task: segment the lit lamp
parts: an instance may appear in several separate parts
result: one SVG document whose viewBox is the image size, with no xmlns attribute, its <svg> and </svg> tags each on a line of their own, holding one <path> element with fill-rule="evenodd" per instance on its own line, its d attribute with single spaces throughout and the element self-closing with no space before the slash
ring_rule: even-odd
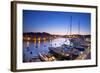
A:
<svg viewBox="0 0 100 73">
<path fill-rule="evenodd" d="M 81 50 L 80 55 L 81 53 L 81 59 L 85 59 L 83 57 L 83 52 Z"/>
<path fill-rule="evenodd" d="M 28 37 L 27 40 L 30 40 L 30 37 Z"/>
</svg>

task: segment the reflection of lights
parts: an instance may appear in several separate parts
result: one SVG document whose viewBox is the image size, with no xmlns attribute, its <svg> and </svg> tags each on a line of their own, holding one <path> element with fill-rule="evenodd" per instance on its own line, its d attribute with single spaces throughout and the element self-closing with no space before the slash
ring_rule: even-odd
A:
<svg viewBox="0 0 100 73">
<path fill-rule="evenodd" d="M 46 40 L 44 40 L 43 42 L 45 45 L 46 41 Z"/>
<path fill-rule="evenodd" d="M 39 45 L 40 44 L 40 40 L 38 40 Z"/>
<path fill-rule="evenodd" d="M 26 43 L 27 48 L 28 46 L 29 48 L 29 44 L 30 44 L 28 40 Z"/>
<path fill-rule="evenodd" d="M 35 47 L 36 45 L 36 40 L 33 41 L 34 45 Z"/>
<path fill-rule="evenodd" d="M 32 41 L 35 43 L 36 43 L 36 40 Z"/>
<path fill-rule="evenodd" d="M 39 39 L 37 42 L 37 46 L 40 47 L 40 45 L 41 41 Z"/>
</svg>

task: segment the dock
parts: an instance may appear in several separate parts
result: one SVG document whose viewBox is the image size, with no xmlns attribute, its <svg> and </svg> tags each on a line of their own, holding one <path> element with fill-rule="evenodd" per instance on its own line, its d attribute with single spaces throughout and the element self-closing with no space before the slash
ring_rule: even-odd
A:
<svg viewBox="0 0 100 73">
<path fill-rule="evenodd" d="M 91 50 L 89 46 L 87 49 L 86 48 L 84 52 L 80 52 L 82 53 L 75 59 L 77 60 L 81 60 L 90 59 L 91 57 L 91 52 L 90 54 Z"/>
</svg>

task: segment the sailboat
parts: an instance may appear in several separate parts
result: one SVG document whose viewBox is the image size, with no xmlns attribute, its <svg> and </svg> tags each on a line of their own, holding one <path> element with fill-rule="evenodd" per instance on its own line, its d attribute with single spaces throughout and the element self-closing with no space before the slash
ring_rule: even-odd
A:
<svg viewBox="0 0 100 73">
<path fill-rule="evenodd" d="M 73 46 L 73 42 L 71 40 L 73 39 L 72 36 L 71 32 L 72 28 L 72 17 L 71 15 L 70 28 L 70 34 L 67 40 L 67 37 L 66 39 L 62 46 L 58 47 L 49 47 L 50 53 L 51 53 L 56 57 L 61 60 L 62 59 L 70 59 L 68 60 L 72 59 L 75 59 L 79 54 L 79 52 L 77 48 L 76 50 Z"/>
</svg>

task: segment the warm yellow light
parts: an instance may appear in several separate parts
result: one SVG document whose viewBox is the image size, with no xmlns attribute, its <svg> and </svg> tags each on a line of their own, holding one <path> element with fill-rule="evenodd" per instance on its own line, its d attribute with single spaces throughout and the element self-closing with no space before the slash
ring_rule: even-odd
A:
<svg viewBox="0 0 100 73">
<path fill-rule="evenodd" d="M 47 38 L 43 38 L 44 42 L 46 39 Z"/>
<path fill-rule="evenodd" d="M 30 40 L 32 38 L 28 37 L 27 40 Z"/>
<path fill-rule="evenodd" d="M 33 40 L 36 41 L 36 37 L 34 37 Z"/>
<path fill-rule="evenodd" d="M 39 41 L 42 39 L 39 37 L 38 40 Z"/>
</svg>

